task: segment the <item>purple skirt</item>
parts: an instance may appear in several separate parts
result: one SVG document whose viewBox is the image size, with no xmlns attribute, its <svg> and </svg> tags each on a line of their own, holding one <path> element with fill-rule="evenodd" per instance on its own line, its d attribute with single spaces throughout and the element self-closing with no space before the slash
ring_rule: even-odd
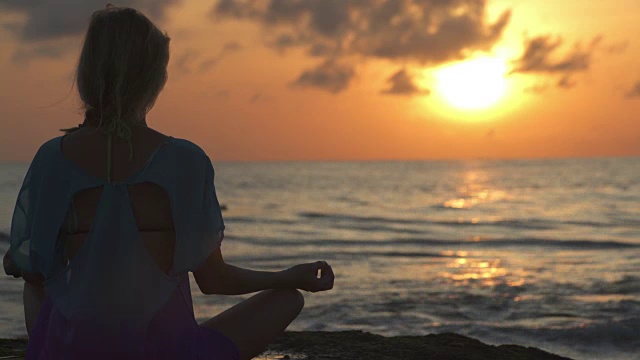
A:
<svg viewBox="0 0 640 360">
<path fill-rule="evenodd" d="M 148 326 L 145 339 L 138 344 L 133 344 L 136 351 L 132 353 L 130 344 L 126 347 L 121 347 L 97 331 L 92 331 L 92 327 L 75 324 L 63 316 L 48 297 L 42 306 L 27 346 L 26 360 L 79 359 L 193 359 L 240 360 L 239 350 L 232 340 L 217 330 L 199 326 L 194 317 L 188 278 L 186 274 L 168 302 L 155 316 Z"/>
</svg>

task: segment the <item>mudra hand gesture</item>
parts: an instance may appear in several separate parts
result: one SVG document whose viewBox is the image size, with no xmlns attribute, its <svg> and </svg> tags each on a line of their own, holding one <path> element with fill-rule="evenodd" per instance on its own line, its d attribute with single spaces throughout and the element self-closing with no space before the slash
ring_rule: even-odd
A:
<svg viewBox="0 0 640 360">
<path fill-rule="evenodd" d="M 329 290 L 333 288 L 334 282 L 334 274 L 330 265 L 324 261 L 315 261 L 317 262 L 296 265 L 284 271 L 288 280 L 287 283 L 291 284 L 295 288 L 311 292 L 316 292 Z M 318 271 L 320 271 L 320 276 L 318 276 Z"/>
</svg>

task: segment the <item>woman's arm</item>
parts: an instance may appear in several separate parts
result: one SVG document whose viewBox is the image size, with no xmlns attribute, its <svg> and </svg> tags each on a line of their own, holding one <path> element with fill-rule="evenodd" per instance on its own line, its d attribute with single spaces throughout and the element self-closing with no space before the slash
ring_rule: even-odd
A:
<svg viewBox="0 0 640 360">
<path fill-rule="evenodd" d="M 256 271 L 233 266 L 224 262 L 220 249 L 213 252 L 202 266 L 193 273 L 200 290 L 206 294 L 217 294 L 234 295 L 245 294 L 273 288 L 295 288 L 313 292 L 328 290 L 333 287 L 334 275 L 330 266 L 325 261 L 297 265 L 288 269 L 276 272 Z M 319 269 L 322 276 L 317 276 Z"/>
<path fill-rule="evenodd" d="M 25 281 L 23 293 L 23 298 L 26 328 L 30 337 L 34 325 L 39 313 L 45 297 L 45 288 L 40 284 L 28 281 Z"/>
<path fill-rule="evenodd" d="M 15 265 L 9 251 L 3 256 L 3 267 L 6 274 L 17 278 L 21 277 L 25 280 L 23 292 L 23 301 L 25 318 L 25 322 L 28 334 L 30 335 L 34 324 L 37 318 L 45 297 L 45 290 L 43 285 L 44 279 L 41 274 L 22 271 Z"/>
<path fill-rule="evenodd" d="M 38 273 L 33 273 L 22 271 L 21 275 L 25 282 L 23 292 L 23 299 L 25 318 L 25 322 L 28 334 L 31 335 L 32 330 L 45 298 L 44 278 L 42 274 Z"/>
</svg>

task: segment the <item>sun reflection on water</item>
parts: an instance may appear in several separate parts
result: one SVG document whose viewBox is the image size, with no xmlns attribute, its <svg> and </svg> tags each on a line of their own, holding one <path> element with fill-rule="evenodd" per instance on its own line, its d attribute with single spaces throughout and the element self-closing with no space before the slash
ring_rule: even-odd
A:
<svg viewBox="0 0 640 360">
<path fill-rule="evenodd" d="M 457 196 L 454 198 L 446 200 L 441 205 L 446 208 L 457 209 L 469 209 L 479 204 L 496 202 L 509 198 L 507 192 L 501 189 L 493 188 L 487 185 L 490 181 L 489 176 L 485 173 L 479 173 L 475 171 L 470 171 L 465 175 L 463 184 L 457 188 Z"/>
<path fill-rule="evenodd" d="M 482 260 L 470 259 L 465 256 L 459 255 L 458 258 L 446 264 L 447 272 L 442 272 L 440 275 L 457 286 L 470 285 L 471 282 L 478 283 L 483 286 L 494 286 L 499 283 L 504 283 L 510 286 L 521 286 L 525 283 L 523 279 L 514 280 L 506 279 L 508 272 L 506 268 L 501 265 L 501 259 L 487 260 Z"/>
</svg>

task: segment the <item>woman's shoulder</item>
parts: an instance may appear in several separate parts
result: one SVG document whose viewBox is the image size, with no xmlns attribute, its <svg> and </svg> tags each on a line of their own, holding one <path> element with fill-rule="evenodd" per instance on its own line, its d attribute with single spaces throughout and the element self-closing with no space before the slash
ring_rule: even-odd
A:
<svg viewBox="0 0 640 360">
<path fill-rule="evenodd" d="M 170 137 L 170 141 L 181 155 L 186 156 L 194 157 L 200 159 L 209 160 L 208 156 L 204 150 L 198 145 L 192 141 L 182 138 Z"/>
<path fill-rule="evenodd" d="M 57 156 L 60 151 L 60 142 L 63 136 L 57 136 L 46 141 L 40 145 L 34 157 L 34 160 L 42 160 L 46 159 L 49 160 L 53 156 Z"/>
</svg>

